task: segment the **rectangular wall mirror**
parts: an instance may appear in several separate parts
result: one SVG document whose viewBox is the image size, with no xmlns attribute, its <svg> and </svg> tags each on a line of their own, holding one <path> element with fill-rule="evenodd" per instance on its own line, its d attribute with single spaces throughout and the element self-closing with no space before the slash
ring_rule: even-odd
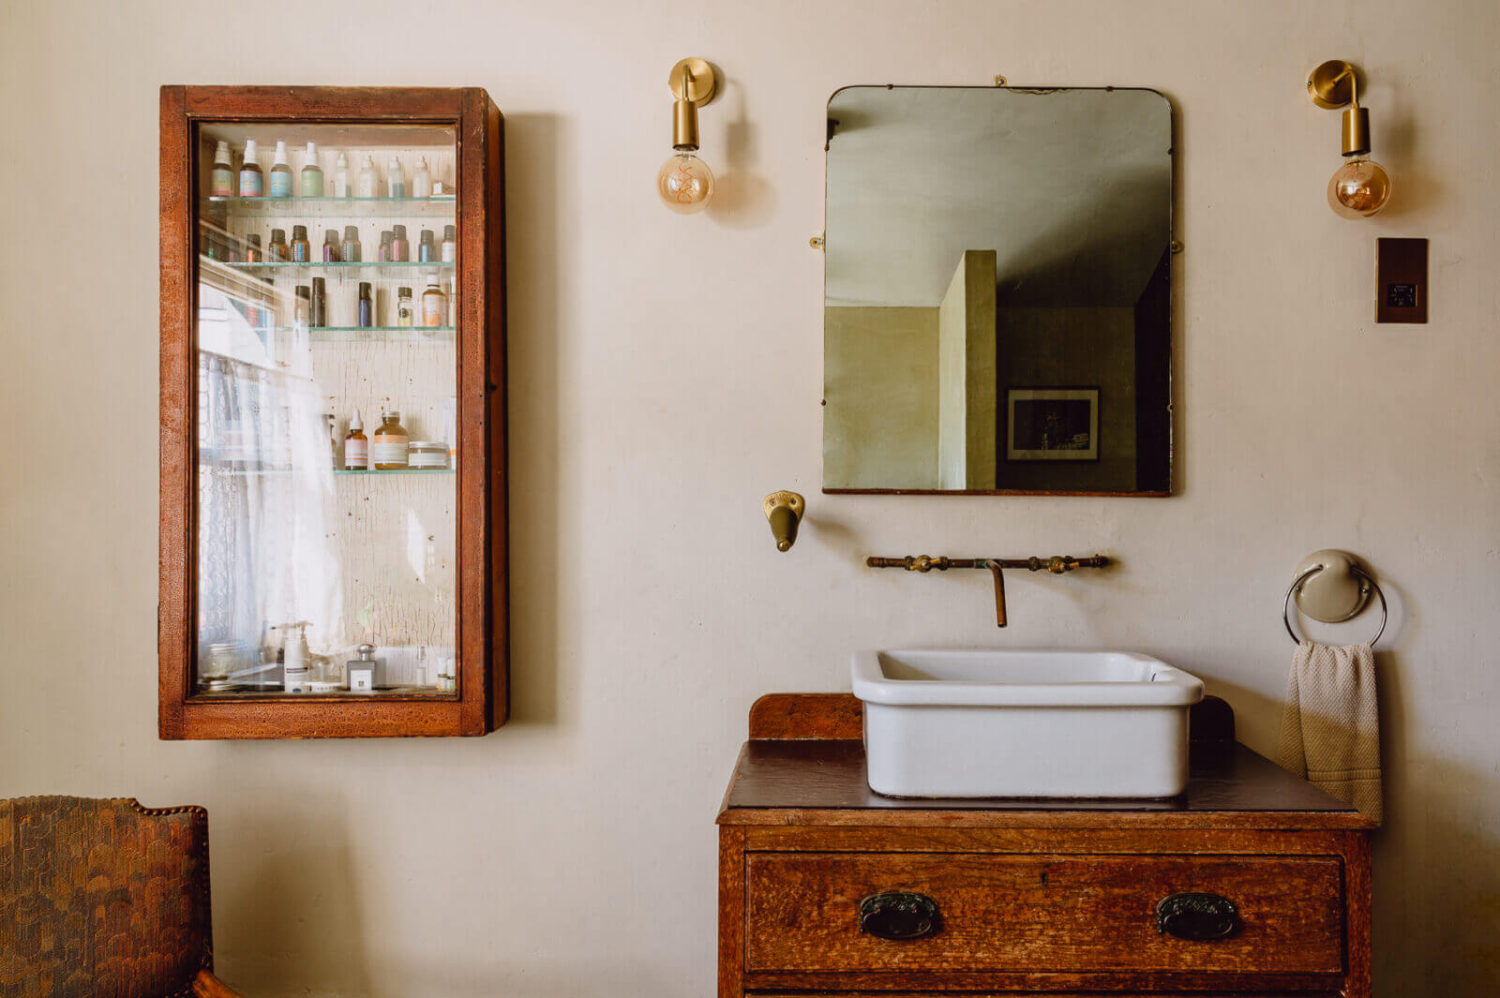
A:
<svg viewBox="0 0 1500 998">
<path fill-rule="evenodd" d="M 837 91 L 828 103 L 825 311 L 824 492 L 1167 495 L 1171 479 L 1171 365 L 1172 117 L 1167 98 L 1148 89 L 852 86 Z"/>
</svg>

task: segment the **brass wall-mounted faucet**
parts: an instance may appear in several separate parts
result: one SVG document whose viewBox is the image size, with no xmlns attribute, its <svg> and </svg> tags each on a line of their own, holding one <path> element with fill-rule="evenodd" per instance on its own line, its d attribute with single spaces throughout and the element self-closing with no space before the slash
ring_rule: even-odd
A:
<svg viewBox="0 0 1500 998">
<path fill-rule="evenodd" d="M 1006 627 L 1008 623 L 1003 569 L 1025 569 L 1032 572 L 1045 570 L 1053 574 L 1063 574 L 1078 568 L 1103 568 L 1111 564 L 1110 558 L 1101 554 L 1088 557 L 1063 556 L 1018 558 L 954 558 L 923 555 L 897 558 L 871 556 L 866 560 L 867 567 L 882 568 L 897 568 L 924 573 L 934 570 L 943 571 L 950 569 L 989 569 L 995 581 L 997 627 Z"/>
</svg>

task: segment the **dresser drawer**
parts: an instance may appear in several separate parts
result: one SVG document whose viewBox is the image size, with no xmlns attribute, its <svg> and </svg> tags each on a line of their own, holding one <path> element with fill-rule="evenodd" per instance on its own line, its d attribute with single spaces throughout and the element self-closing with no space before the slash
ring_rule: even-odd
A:
<svg viewBox="0 0 1500 998">
<path fill-rule="evenodd" d="M 1344 967 L 1342 863 L 1337 857 L 1276 857 L 887 853 L 750 853 L 746 854 L 745 970 L 753 971 L 990 971 L 1340 973 Z M 1175 895 L 1170 931 L 1159 931 L 1159 902 Z M 1178 937 L 1212 935 L 1232 925 L 1228 935 L 1206 939 Z"/>
</svg>

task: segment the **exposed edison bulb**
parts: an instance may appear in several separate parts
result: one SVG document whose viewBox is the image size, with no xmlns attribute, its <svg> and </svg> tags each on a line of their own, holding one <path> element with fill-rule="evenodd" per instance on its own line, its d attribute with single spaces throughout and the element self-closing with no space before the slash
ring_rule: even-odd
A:
<svg viewBox="0 0 1500 998">
<path fill-rule="evenodd" d="M 657 178 L 658 193 L 665 205 L 675 212 L 689 214 L 701 211 L 713 194 L 714 178 L 710 168 L 700 159 L 690 152 L 679 150 L 662 165 Z"/>
<path fill-rule="evenodd" d="M 1353 155 L 1333 173 L 1328 186 L 1328 201 L 1333 211 L 1342 217 L 1353 219 L 1369 217 L 1377 213 L 1387 204 L 1391 191 L 1391 182 L 1384 169 L 1365 155 Z"/>
</svg>

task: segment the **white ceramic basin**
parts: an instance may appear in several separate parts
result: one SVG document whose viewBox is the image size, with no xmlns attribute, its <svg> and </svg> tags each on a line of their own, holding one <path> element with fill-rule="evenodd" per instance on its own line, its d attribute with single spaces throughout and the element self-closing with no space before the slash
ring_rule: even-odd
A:
<svg viewBox="0 0 1500 998">
<path fill-rule="evenodd" d="M 1169 797 L 1184 791 L 1188 778 L 1188 708 L 1204 696 L 1200 679 L 1146 655 L 1105 651 L 856 651 L 852 661 L 853 692 L 864 704 L 868 783 L 879 794 L 907 797 Z"/>
</svg>

